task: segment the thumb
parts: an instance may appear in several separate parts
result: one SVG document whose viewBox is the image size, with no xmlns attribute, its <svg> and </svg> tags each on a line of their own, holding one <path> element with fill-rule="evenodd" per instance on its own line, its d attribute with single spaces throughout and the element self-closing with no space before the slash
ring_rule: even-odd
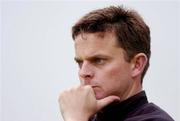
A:
<svg viewBox="0 0 180 121">
<path fill-rule="evenodd" d="M 109 96 L 107 97 L 106 97 L 102 99 L 97 101 L 97 111 L 101 110 L 101 109 L 114 101 L 118 101 L 121 99 L 117 96 Z"/>
</svg>

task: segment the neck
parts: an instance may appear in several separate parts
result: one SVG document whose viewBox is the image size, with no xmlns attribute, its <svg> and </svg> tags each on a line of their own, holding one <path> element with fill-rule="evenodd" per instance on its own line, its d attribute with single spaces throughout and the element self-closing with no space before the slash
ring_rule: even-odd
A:
<svg viewBox="0 0 180 121">
<path fill-rule="evenodd" d="M 121 101 L 128 99 L 130 97 L 131 97 L 136 94 L 142 91 L 142 85 L 139 80 L 134 80 L 132 85 L 128 88 L 121 98 Z"/>
</svg>

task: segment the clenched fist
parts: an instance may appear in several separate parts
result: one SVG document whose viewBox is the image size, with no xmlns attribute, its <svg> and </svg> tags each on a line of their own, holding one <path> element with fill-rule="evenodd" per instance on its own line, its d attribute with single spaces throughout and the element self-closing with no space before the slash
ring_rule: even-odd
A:
<svg viewBox="0 0 180 121">
<path fill-rule="evenodd" d="M 80 86 L 67 90 L 61 93 L 59 99 L 59 103 L 61 112 L 64 119 L 64 121 L 88 121 L 90 117 L 98 111 L 102 109 L 105 106 L 109 104 L 115 100 L 119 100 L 119 97 L 115 96 L 110 96 L 100 100 L 96 100 L 94 92 L 91 86 Z"/>
</svg>

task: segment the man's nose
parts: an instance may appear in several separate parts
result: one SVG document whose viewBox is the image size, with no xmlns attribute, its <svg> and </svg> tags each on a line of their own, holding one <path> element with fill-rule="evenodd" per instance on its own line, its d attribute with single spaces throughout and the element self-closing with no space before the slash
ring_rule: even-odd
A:
<svg viewBox="0 0 180 121">
<path fill-rule="evenodd" d="M 90 84 L 90 82 L 94 75 L 93 68 L 91 64 L 87 62 L 83 62 L 83 63 L 79 71 L 79 75 L 81 80 L 84 85 Z"/>
</svg>

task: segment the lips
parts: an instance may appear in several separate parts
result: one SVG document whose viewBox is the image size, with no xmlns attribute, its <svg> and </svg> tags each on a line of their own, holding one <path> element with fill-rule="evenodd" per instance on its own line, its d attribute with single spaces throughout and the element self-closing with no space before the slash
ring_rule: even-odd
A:
<svg viewBox="0 0 180 121">
<path fill-rule="evenodd" d="M 97 87 L 96 85 L 92 85 L 91 84 L 92 88 Z"/>
<path fill-rule="evenodd" d="M 98 88 L 100 87 L 98 86 L 91 86 L 93 89 Z"/>
<path fill-rule="evenodd" d="M 95 96 L 100 89 L 99 86 L 92 86 L 93 90 L 95 94 Z"/>
<path fill-rule="evenodd" d="M 90 86 L 92 87 L 94 91 L 98 89 L 100 87 L 96 86 Z"/>
<path fill-rule="evenodd" d="M 102 99 L 104 97 L 103 94 L 102 89 L 98 86 L 92 86 L 95 96 L 97 100 Z"/>
</svg>

